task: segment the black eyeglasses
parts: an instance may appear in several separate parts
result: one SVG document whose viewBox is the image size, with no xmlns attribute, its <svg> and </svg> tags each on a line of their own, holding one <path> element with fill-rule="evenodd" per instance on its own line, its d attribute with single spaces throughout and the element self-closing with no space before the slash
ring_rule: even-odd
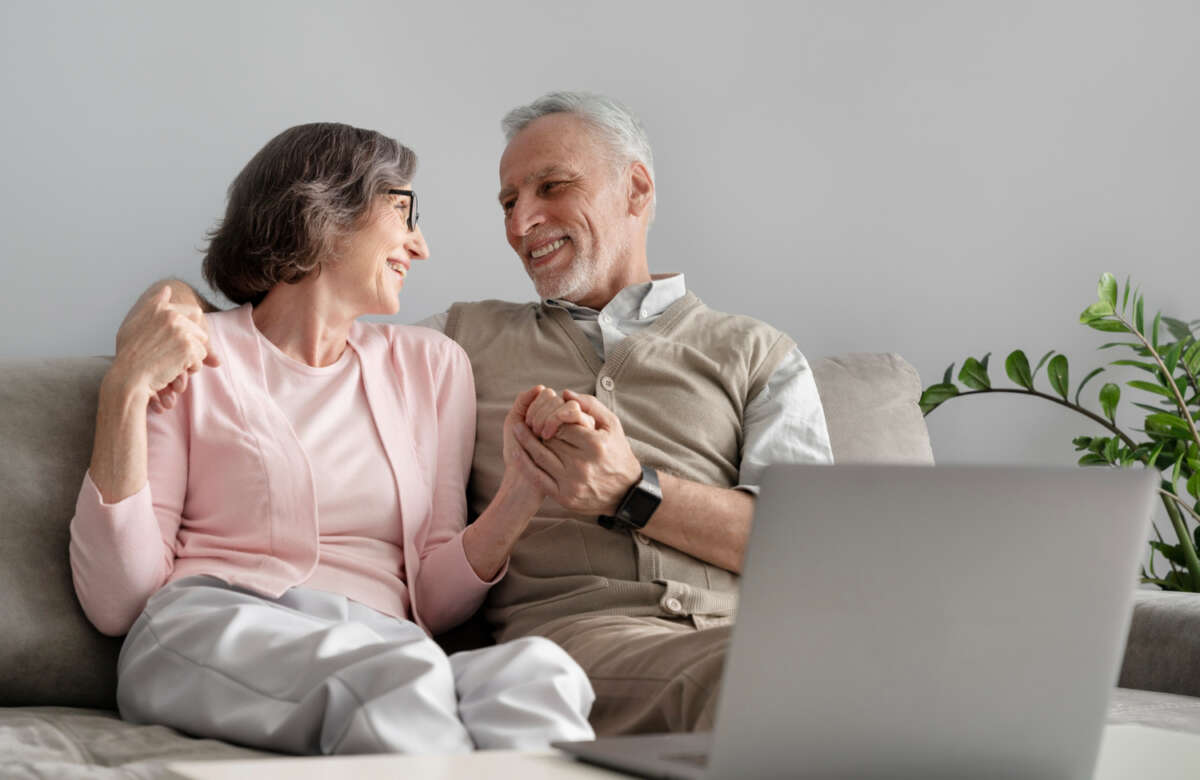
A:
<svg viewBox="0 0 1200 780">
<path fill-rule="evenodd" d="M 386 194 L 406 196 L 410 197 L 409 209 L 407 219 L 407 226 L 410 231 L 414 231 L 419 221 L 419 213 L 417 207 L 417 198 L 415 192 L 410 189 L 389 189 Z"/>
</svg>

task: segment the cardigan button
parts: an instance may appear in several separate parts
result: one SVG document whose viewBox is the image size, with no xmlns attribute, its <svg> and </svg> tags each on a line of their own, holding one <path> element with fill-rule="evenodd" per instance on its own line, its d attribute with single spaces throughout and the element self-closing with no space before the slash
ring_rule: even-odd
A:
<svg viewBox="0 0 1200 780">
<path fill-rule="evenodd" d="M 606 391 L 612 391 L 615 387 L 615 382 L 611 377 L 606 375 L 600 379 L 600 386 Z"/>
</svg>

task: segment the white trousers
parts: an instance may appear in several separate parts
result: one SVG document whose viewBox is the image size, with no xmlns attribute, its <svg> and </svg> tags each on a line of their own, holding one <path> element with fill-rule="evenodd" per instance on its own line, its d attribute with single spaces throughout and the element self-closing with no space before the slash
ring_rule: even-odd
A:
<svg viewBox="0 0 1200 780">
<path fill-rule="evenodd" d="M 587 717 L 595 696 L 584 672 L 559 646 L 544 638 L 532 637 L 449 656 L 414 623 L 385 615 L 335 593 L 298 587 L 273 600 L 228 585 L 213 577 L 191 577 L 172 583 L 155 593 L 127 636 L 119 658 L 117 700 L 122 717 L 130 722 L 167 725 L 198 736 L 217 738 L 263 749 L 300 754 L 395 752 L 408 753 L 451 753 L 482 749 L 544 749 L 552 740 L 584 740 L 594 738 Z"/>
</svg>

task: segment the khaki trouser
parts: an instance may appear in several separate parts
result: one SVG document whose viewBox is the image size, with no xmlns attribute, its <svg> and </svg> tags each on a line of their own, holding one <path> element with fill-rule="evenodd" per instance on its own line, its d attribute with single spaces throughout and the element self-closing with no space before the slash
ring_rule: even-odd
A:
<svg viewBox="0 0 1200 780">
<path fill-rule="evenodd" d="M 636 733 L 702 731 L 713 729 L 722 671 L 732 629 L 731 625 L 697 629 L 689 618 L 673 619 L 603 615 L 587 615 L 554 620 L 533 631 L 560 644 L 587 673 L 597 696 L 589 718 L 598 736 Z"/>
</svg>

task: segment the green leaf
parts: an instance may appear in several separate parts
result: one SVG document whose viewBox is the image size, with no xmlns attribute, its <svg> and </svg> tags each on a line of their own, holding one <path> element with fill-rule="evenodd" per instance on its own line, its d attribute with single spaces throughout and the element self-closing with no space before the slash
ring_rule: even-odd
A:
<svg viewBox="0 0 1200 780">
<path fill-rule="evenodd" d="M 947 368 L 944 373 L 943 380 L 942 384 L 952 384 L 952 379 L 953 371 L 955 364 L 952 362 Z"/>
<path fill-rule="evenodd" d="M 1193 374 L 1200 373 L 1200 341 L 1197 341 L 1189 347 L 1187 351 L 1183 356 L 1183 362 Z"/>
<path fill-rule="evenodd" d="M 1120 397 L 1120 389 L 1118 385 L 1111 383 L 1107 383 L 1100 388 L 1099 398 L 1104 414 L 1109 420 L 1115 424 L 1115 413 Z"/>
<path fill-rule="evenodd" d="M 1068 400 L 1069 378 L 1069 372 L 1068 361 L 1065 355 L 1059 354 L 1049 361 L 1048 372 L 1049 379 L 1052 389 L 1060 395 L 1064 400 Z"/>
<path fill-rule="evenodd" d="M 1007 356 L 1005 363 L 1005 369 L 1008 376 L 1014 383 L 1029 390 L 1033 390 L 1033 380 L 1027 357 L 1022 350 L 1015 350 Z"/>
<path fill-rule="evenodd" d="M 1118 286 L 1115 278 L 1111 273 L 1105 272 L 1099 279 L 1097 292 L 1099 300 L 1108 303 L 1111 308 L 1115 310 L 1118 292 Z"/>
<path fill-rule="evenodd" d="M 1172 475 L 1170 481 L 1172 487 L 1178 482 L 1184 458 L 1184 453 L 1181 453 L 1175 462 L 1172 471 Z"/>
<path fill-rule="evenodd" d="M 1160 541 L 1151 540 L 1149 543 L 1152 548 L 1168 560 L 1173 563 L 1179 566 L 1186 566 L 1186 559 L 1181 545 L 1173 545 Z"/>
<path fill-rule="evenodd" d="M 1174 570 L 1166 574 L 1165 578 L 1164 589 L 1174 591 L 1188 591 L 1190 583 L 1188 580 L 1188 576 L 1179 571 Z"/>
<path fill-rule="evenodd" d="M 1149 335 L 1149 340 L 1153 349 L 1158 350 L 1158 338 L 1161 322 L 1161 312 L 1157 312 L 1153 323 L 1151 332 Z"/>
<path fill-rule="evenodd" d="M 1185 439 L 1190 439 L 1190 430 L 1186 422 L 1179 416 L 1163 412 L 1147 415 L 1145 420 L 1147 428 L 1154 428 L 1160 431 L 1180 436 Z"/>
<path fill-rule="evenodd" d="M 1102 345 L 1097 349 L 1106 349 L 1118 346 L 1125 346 L 1137 349 L 1142 347 L 1141 343 L 1127 342 L 1110 342 Z"/>
<path fill-rule="evenodd" d="M 1173 399 L 1173 394 L 1167 389 L 1160 385 L 1138 380 L 1127 381 L 1128 386 L 1156 394 L 1162 396 Z"/>
<path fill-rule="evenodd" d="M 958 380 L 968 387 L 975 390 L 988 390 L 991 386 L 986 367 L 987 355 L 982 362 L 970 357 L 965 360 L 958 376 Z"/>
<path fill-rule="evenodd" d="M 1154 541 L 1150 541 L 1149 545 L 1170 561 L 1179 566 L 1186 566 L 1186 560 L 1181 545 L 1171 545 L 1164 542 Z"/>
<path fill-rule="evenodd" d="M 1078 460 L 1078 465 L 1083 466 L 1106 466 L 1110 464 L 1103 456 L 1092 453 L 1087 453 Z"/>
<path fill-rule="evenodd" d="M 1131 277 L 1128 275 L 1124 287 L 1122 310 L 1123 313 L 1127 311 L 1129 299 Z"/>
<path fill-rule="evenodd" d="M 1109 439 L 1104 449 L 1103 453 L 1106 460 L 1110 463 L 1115 464 L 1118 459 L 1119 447 L 1119 442 L 1115 437 Z"/>
<path fill-rule="evenodd" d="M 1078 407 L 1080 404 L 1080 395 L 1083 389 L 1089 381 L 1104 370 L 1102 367 L 1101 368 L 1097 368 L 1092 371 L 1080 382 L 1075 395 L 1075 403 Z"/>
<path fill-rule="evenodd" d="M 1083 320 L 1081 314 L 1081 322 L 1094 329 L 1103 332 L 1128 332 L 1128 328 L 1121 322 L 1115 320 L 1099 319 Z"/>
<path fill-rule="evenodd" d="M 1073 439 L 1072 442 L 1076 450 L 1087 450 L 1092 440 L 1092 437 L 1086 436 L 1078 436 Z"/>
<path fill-rule="evenodd" d="M 984 370 L 987 371 L 990 358 L 991 352 L 984 355 L 979 361 Z"/>
<path fill-rule="evenodd" d="M 1191 330 L 1188 324 L 1181 320 L 1170 317 L 1163 317 L 1162 321 L 1173 338 L 1177 340 L 1183 340 L 1191 336 Z"/>
<path fill-rule="evenodd" d="M 1193 533 L 1194 549 L 1200 550 L 1200 524 L 1197 527 L 1193 529 Z"/>
<path fill-rule="evenodd" d="M 927 415 L 934 409 L 945 401 L 959 394 L 958 388 L 955 385 L 947 383 L 942 384 L 932 385 L 923 392 L 919 402 L 923 415 Z"/>
<path fill-rule="evenodd" d="M 1200 471 L 1195 471 L 1188 480 L 1186 484 L 1187 491 L 1195 498 L 1200 499 Z M 1196 531 L 1200 531 L 1200 526 L 1198 526 Z"/>
<path fill-rule="evenodd" d="M 1134 324 L 1136 331 L 1140 334 L 1144 334 L 1144 297 L 1139 293 L 1135 294 L 1134 315 Z"/>
<path fill-rule="evenodd" d="M 1153 406 L 1146 404 L 1134 402 L 1134 407 L 1135 406 L 1151 413 L 1158 413 L 1162 412 L 1167 404 L 1165 401 L 1163 406 Z M 1173 408 L 1175 404 L 1168 404 Z"/>
<path fill-rule="evenodd" d="M 1167 352 L 1162 358 L 1165 367 L 1168 375 L 1172 375 L 1179 360 L 1182 344 L 1182 342 L 1176 342 Z"/>
<path fill-rule="evenodd" d="M 1157 364 L 1143 361 L 1139 361 L 1126 359 L 1111 361 L 1109 365 L 1115 365 L 1135 367 L 1150 373 L 1158 380 L 1161 372 Z"/>
<path fill-rule="evenodd" d="M 1080 315 L 1080 323 L 1089 324 L 1101 318 L 1113 315 L 1115 312 L 1114 306 L 1106 300 L 1102 300 L 1089 305 Z"/>
</svg>

